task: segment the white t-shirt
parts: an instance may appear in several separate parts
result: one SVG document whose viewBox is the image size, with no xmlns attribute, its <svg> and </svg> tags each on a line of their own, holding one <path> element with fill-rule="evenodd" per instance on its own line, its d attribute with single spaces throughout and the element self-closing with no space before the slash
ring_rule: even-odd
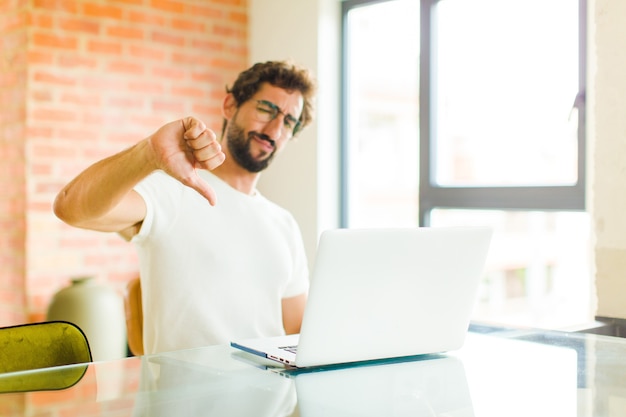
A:
<svg viewBox="0 0 626 417">
<path fill-rule="evenodd" d="M 200 176 L 212 186 L 216 193 L 217 203 L 213 207 L 197 192 L 158 170 L 136 186 L 136 191 L 146 200 L 147 212 L 140 231 L 132 240 L 138 249 L 144 316 L 144 349 L 147 354 L 223 343 L 242 338 L 283 335 L 281 299 L 308 292 L 308 272 L 305 252 L 299 227 L 290 213 L 271 202 L 257 192 L 252 196 L 237 191 L 208 171 L 199 171 Z"/>
</svg>

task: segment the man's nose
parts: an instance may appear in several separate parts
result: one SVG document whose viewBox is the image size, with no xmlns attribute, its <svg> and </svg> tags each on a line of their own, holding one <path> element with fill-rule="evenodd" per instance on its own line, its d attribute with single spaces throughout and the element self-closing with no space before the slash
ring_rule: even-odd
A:
<svg viewBox="0 0 626 417">
<path fill-rule="evenodd" d="M 276 141 L 286 134 L 286 131 L 284 127 L 283 120 L 283 115 L 278 115 L 277 117 L 267 123 L 263 129 L 263 133 L 270 137 L 272 140 Z"/>
</svg>

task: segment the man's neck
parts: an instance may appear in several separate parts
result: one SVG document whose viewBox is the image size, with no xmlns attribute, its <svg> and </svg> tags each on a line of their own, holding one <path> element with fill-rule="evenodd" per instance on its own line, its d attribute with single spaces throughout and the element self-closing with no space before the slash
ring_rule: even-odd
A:
<svg viewBox="0 0 626 417">
<path fill-rule="evenodd" d="M 229 163 L 225 162 L 213 170 L 211 172 L 233 188 L 247 195 L 253 195 L 255 192 L 257 183 L 261 173 L 252 173 L 233 163 Z"/>
</svg>

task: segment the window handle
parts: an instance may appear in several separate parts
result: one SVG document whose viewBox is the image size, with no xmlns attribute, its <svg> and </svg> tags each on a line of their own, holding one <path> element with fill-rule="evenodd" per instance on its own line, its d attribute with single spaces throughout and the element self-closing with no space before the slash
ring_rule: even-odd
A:
<svg viewBox="0 0 626 417">
<path fill-rule="evenodd" d="M 586 98 L 585 91 L 583 90 L 578 93 L 575 98 L 572 106 L 569 113 L 568 117 L 568 121 L 571 121 L 572 115 L 575 109 L 577 112 L 577 110 L 585 105 Z"/>
</svg>

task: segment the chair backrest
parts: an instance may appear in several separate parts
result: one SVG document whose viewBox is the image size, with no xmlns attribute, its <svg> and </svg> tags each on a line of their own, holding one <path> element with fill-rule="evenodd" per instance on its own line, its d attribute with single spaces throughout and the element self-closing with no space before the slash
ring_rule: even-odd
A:
<svg viewBox="0 0 626 417">
<path fill-rule="evenodd" d="M 143 316 L 142 303 L 141 284 L 139 278 L 133 278 L 127 285 L 124 297 L 124 303 L 126 318 L 127 338 L 130 351 L 134 355 L 141 355 L 144 353 L 143 340 Z"/>
<path fill-rule="evenodd" d="M 82 330 L 72 323 L 60 321 L 34 323 L 0 328 L 0 373 L 21 371 L 65 365 L 92 362 L 92 357 L 87 339 Z"/>
</svg>

